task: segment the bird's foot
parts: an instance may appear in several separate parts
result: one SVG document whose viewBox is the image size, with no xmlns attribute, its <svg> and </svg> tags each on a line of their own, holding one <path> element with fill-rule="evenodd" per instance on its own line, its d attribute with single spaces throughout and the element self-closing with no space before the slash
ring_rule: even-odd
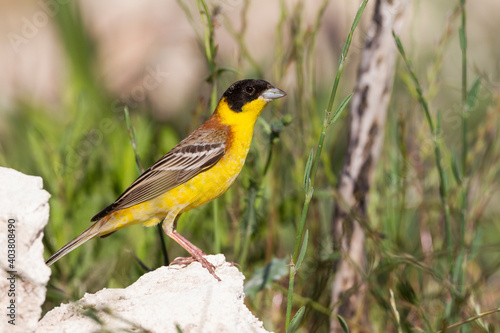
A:
<svg viewBox="0 0 500 333">
<path fill-rule="evenodd" d="M 181 265 L 188 265 L 196 261 L 200 263 L 203 267 L 207 269 L 209 273 L 215 277 L 218 281 L 222 281 L 221 280 L 215 273 L 215 266 L 211 263 L 205 258 L 204 258 L 202 254 L 200 254 L 190 257 L 179 257 L 173 260 L 172 263 L 175 263 Z"/>
<path fill-rule="evenodd" d="M 188 265 L 194 261 L 198 261 L 202 266 L 208 270 L 210 274 L 214 276 L 218 281 L 222 281 L 215 273 L 215 266 L 209 262 L 203 257 L 207 255 L 203 251 L 190 242 L 184 237 L 175 230 L 168 230 L 165 231 L 168 236 L 174 240 L 190 253 L 193 256 L 190 258 L 186 258 L 182 257 L 174 259 L 173 263 L 177 263 L 183 265 Z"/>
</svg>

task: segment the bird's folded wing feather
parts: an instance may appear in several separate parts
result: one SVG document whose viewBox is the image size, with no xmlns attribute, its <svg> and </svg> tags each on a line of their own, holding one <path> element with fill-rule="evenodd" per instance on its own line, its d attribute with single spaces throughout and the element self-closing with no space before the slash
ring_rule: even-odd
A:
<svg viewBox="0 0 500 333">
<path fill-rule="evenodd" d="M 180 143 L 143 173 L 116 201 L 92 218 L 92 221 L 96 221 L 112 213 L 152 199 L 184 183 L 198 174 L 216 164 L 224 154 L 226 146 L 226 132 L 221 130 L 197 133 L 190 136 Z"/>
</svg>

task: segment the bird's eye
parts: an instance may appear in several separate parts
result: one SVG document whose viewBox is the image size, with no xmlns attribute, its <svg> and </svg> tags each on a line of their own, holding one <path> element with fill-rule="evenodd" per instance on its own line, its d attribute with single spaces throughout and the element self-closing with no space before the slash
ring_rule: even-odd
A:
<svg viewBox="0 0 500 333">
<path fill-rule="evenodd" d="M 251 95 L 255 92 L 255 88 L 251 87 L 252 86 L 248 86 L 245 88 L 245 92 L 250 95 Z"/>
</svg>

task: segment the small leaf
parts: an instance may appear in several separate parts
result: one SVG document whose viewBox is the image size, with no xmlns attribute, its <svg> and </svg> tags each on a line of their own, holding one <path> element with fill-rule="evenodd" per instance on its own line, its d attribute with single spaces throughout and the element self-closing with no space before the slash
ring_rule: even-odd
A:
<svg viewBox="0 0 500 333">
<path fill-rule="evenodd" d="M 309 182 L 312 165 L 313 161 L 314 153 L 313 149 L 311 149 L 308 159 L 306 163 L 304 174 L 303 185 L 306 192 L 309 187 Z"/>
<path fill-rule="evenodd" d="M 341 102 L 337 109 L 334 113 L 332 117 L 328 123 L 328 126 L 335 122 L 342 113 L 345 108 L 354 94 L 351 93 Z"/>
<path fill-rule="evenodd" d="M 460 27 L 459 32 L 460 46 L 462 51 L 466 50 L 467 46 L 467 44 L 465 32 L 463 27 L 464 26 Z"/>
<path fill-rule="evenodd" d="M 452 171 L 456 181 L 459 185 L 462 183 L 462 174 L 459 166 L 457 154 L 455 149 L 452 149 Z"/>
<path fill-rule="evenodd" d="M 394 29 L 392 32 L 394 40 L 395 40 L 397 47 L 399 51 L 403 56 L 405 59 L 405 52 L 403 46 L 399 37 L 395 34 Z"/>
<path fill-rule="evenodd" d="M 438 137 L 441 133 L 441 111 L 439 108 L 437 111 L 437 119 L 436 136 Z"/>
<path fill-rule="evenodd" d="M 229 72 L 236 73 L 237 75 L 238 71 L 236 69 L 227 67 L 223 67 L 221 68 L 220 68 L 216 71 L 217 75 L 218 76 L 223 73 L 225 72 Z"/>
<path fill-rule="evenodd" d="M 342 316 L 338 315 L 337 314 L 337 318 L 339 322 L 343 332 L 345 333 L 349 333 L 350 332 L 347 324 L 345 320 Z"/>
<path fill-rule="evenodd" d="M 296 313 L 290 322 L 290 323 L 287 329 L 286 328 L 286 333 L 291 333 L 296 331 L 303 317 L 305 310 L 305 306 L 302 306 Z"/>
<path fill-rule="evenodd" d="M 301 251 L 297 260 L 296 267 L 296 271 L 298 271 L 302 263 L 307 249 L 308 241 L 308 230 L 306 230 L 304 238 L 301 249 Z"/>
<path fill-rule="evenodd" d="M 403 299 L 413 305 L 418 306 L 418 300 L 417 295 L 411 284 L 412 283 L 409 283 L 407 279 L 403 278 L 397 284 L 397 289 L 398 293 L 401 297 Z"/>
<path fill-rule="evenodd" d="M 103 325 L 103 323 L 99 316 L 98 315 L 98 310 L 94 309 L 96 308 L 89 307 L 88 308 L 84 308 L 84 310 L 83 315 L 94 321 L 98 324 Z"/>
<path fill-rule="evenodd" d="M 477 99 L 477 96 L 479 89 L 481 81 L 481 79 L 479 76 L 474 82 L 471 88 L 468 93 L 467 98 L 467 109 L 469 110 L 473 108 L 476 103 Z"/>
<path fill-rule="evenodd" d="M 462 274 L 463 266 L 466 262 L 464 260 L 465 255 L 464 250 L 461 250 L 456 258 L 452 273 L 453 280 L 451 281 L 458 281 L 460 275 L 461 276 Z"/>
<path fill-rule="evenodd" d="M 288 263 L 288 259 L 286 258 L 283 259 L 273 258 L 269 264 L 255 271 L 254 275 L 245 283 L 244 290 L 246 296 L 253 297 L 261 290 L 271 285 L 271 283 L 282 278 L 283 276 L 287 276 L 289 272 Z"/>
<path fill-rule="evenodd" d="M 129 113 L 128 106 L 125 106 L 124 108 L 124 112 L 127 128 L 128 129 L 130 130 L 131 126 L 130 118 Z"/>
</svg>

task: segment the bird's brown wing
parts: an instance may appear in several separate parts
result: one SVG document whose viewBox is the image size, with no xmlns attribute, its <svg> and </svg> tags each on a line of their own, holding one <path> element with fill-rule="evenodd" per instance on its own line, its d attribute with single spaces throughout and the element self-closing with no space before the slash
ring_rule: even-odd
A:
<svg viewBox="0 0 500 333">
<path fill-rule="evenodd" d="M 130 186 L 115 202 L 93 217 L 91 221 L 96 221 L 116 211 L 136 205 L 152 199 L 187 181 L 203 171 L 215 165 L 225 153 L 227 133 L 223 130 L 200 130 L 194 132 L 188 137 L 181 142 L 148 169 L 136 180 Z"/>
</svg>

